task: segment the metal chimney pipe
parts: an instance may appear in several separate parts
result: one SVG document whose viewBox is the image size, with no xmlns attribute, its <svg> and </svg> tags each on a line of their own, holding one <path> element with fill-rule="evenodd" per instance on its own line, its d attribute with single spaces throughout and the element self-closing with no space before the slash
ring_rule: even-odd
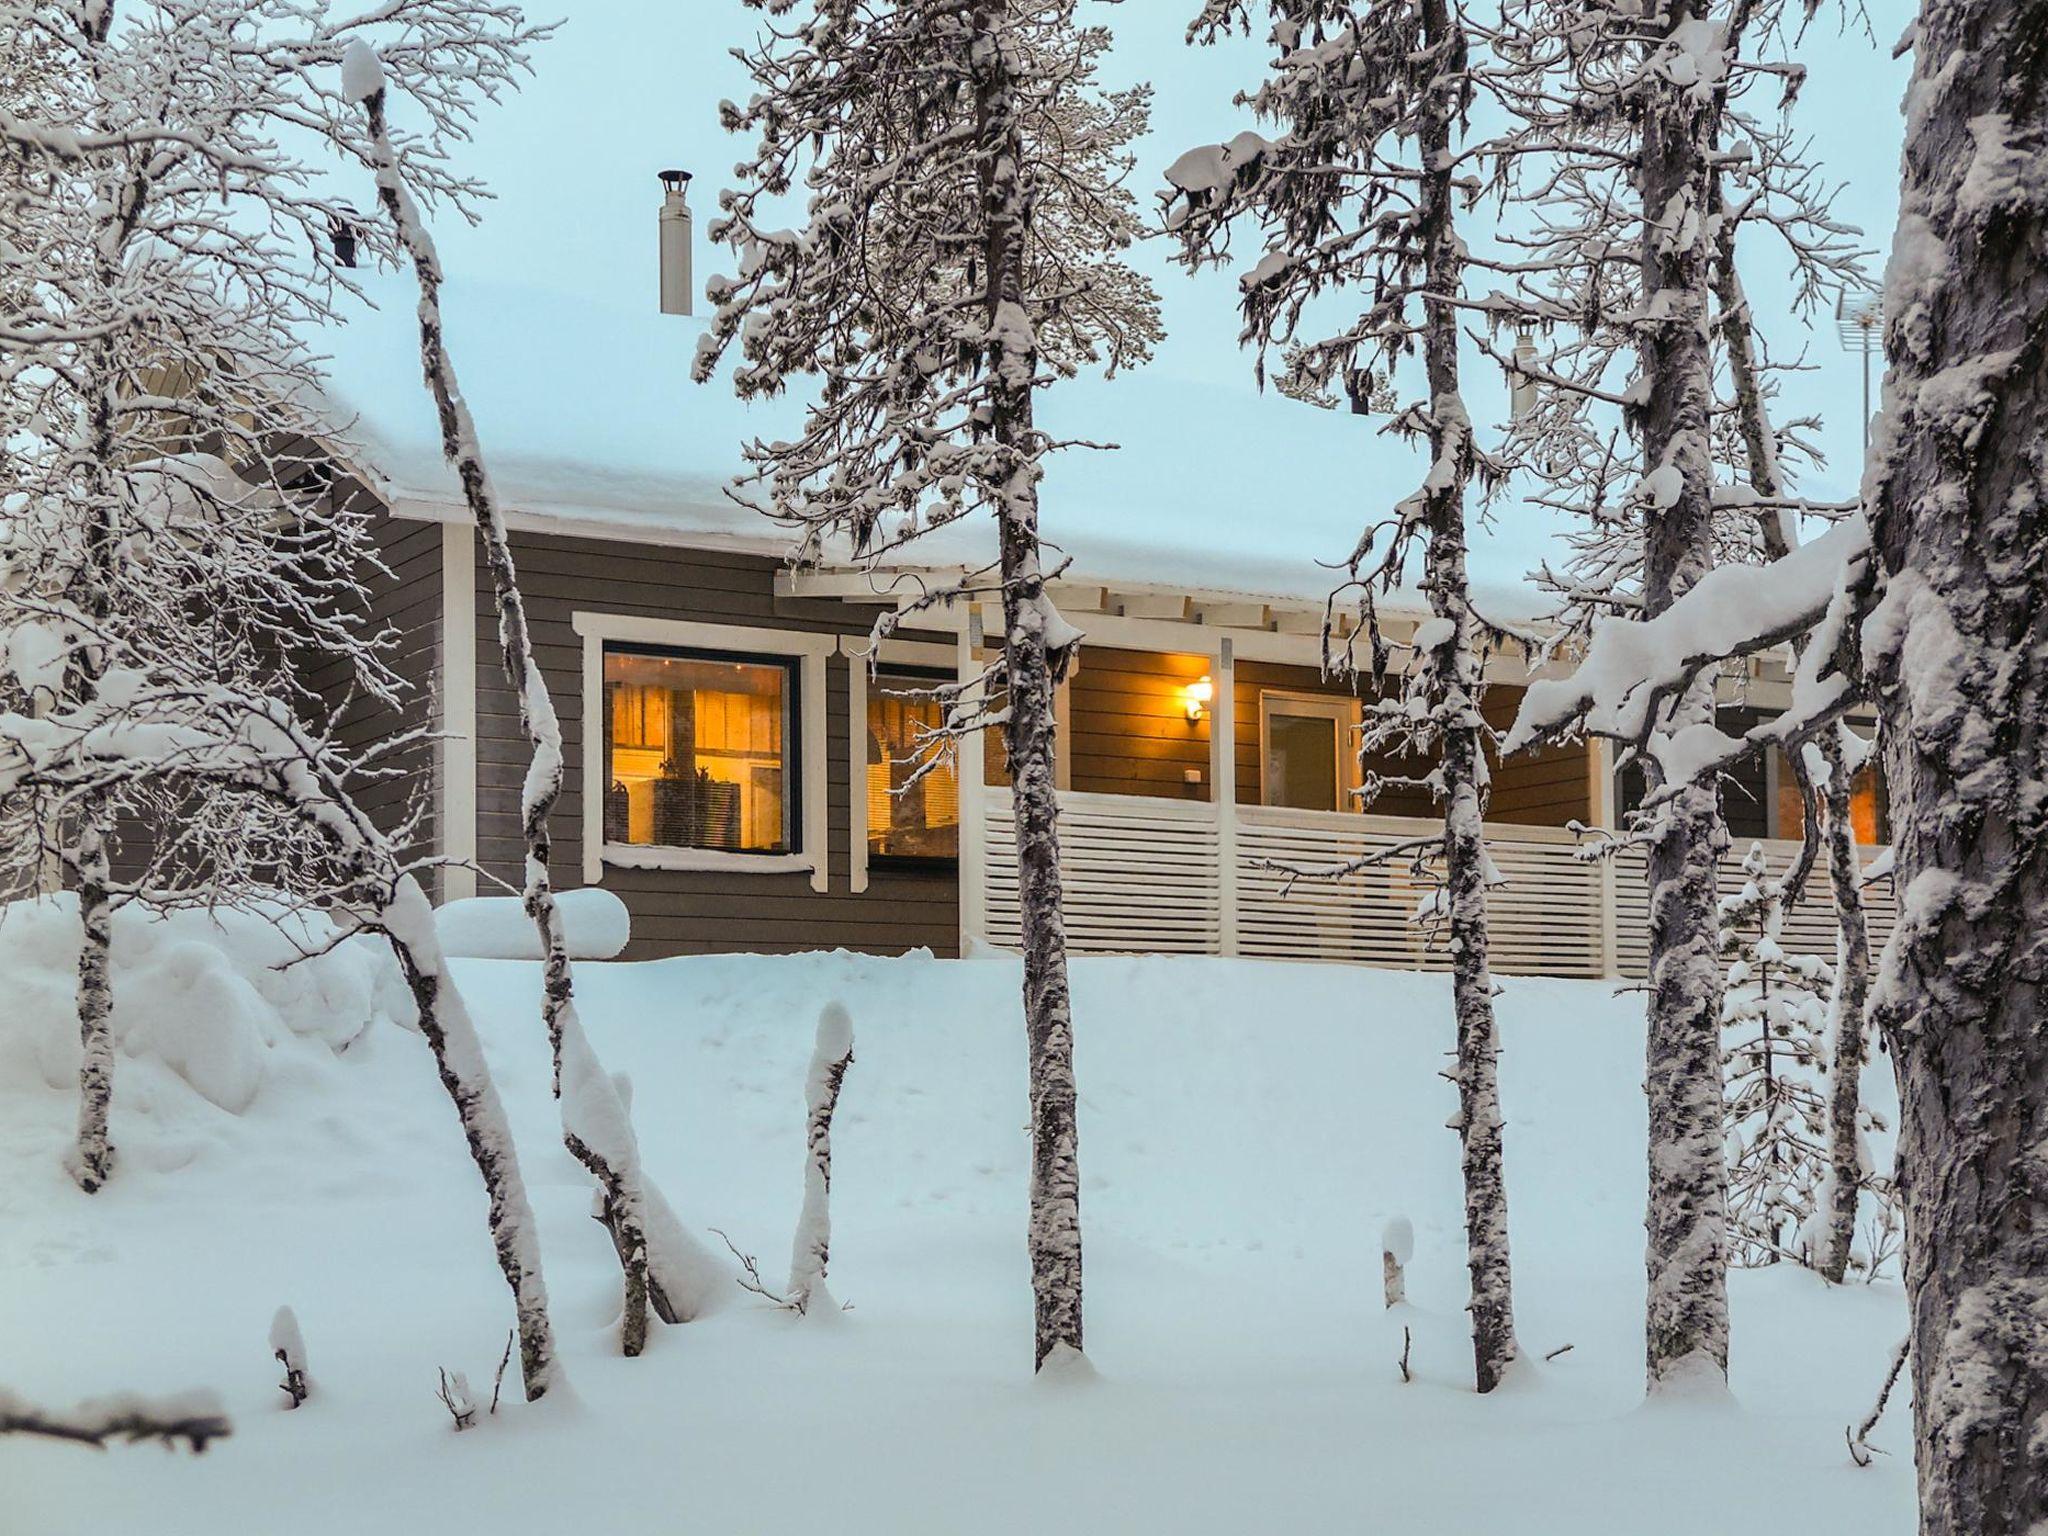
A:
<svg viewBox="0 0 2048 1536">
<path fill-rule="evenodd" d="M 665 190 L 659 217 L 659 281 L 661 314 L 688 316 L 692 313 L 693 292 L 692 269 L 692 215 L 686 203 L 687 186 L 692 174 L 679 170 L 665 170 L 658 173 Z"/>
<path fill-rule="evenodd" d="M 1537 350 L 1532 336 L 1526 330 L 1517 333 L 1513 353 L 1513 359 L 1518 368 L 1510 373 L 1511 418 L 1516 421 L 1525 420 L 1534 413 L 1538 402 L 1538 382 L 1530 373 L 1519 371 L 1521 366 L 1533 365 L 1537 357 Z"/>
</svg>

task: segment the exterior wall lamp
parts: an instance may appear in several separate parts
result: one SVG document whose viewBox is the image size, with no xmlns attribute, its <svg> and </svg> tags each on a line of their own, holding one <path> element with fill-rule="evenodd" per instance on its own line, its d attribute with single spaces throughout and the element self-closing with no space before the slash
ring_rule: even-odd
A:
<svg viewBox="0 0 2048 1536">
<path fill-rule="evenodd" d="M 1190 722 L 1197 722 L 1203 717 L 1214 698 L 1214 685 L 1210 675 L 1204 674 L 1199 680 L 1186 685 L 1184 692 L 1186 712 Z"/>
</svg>

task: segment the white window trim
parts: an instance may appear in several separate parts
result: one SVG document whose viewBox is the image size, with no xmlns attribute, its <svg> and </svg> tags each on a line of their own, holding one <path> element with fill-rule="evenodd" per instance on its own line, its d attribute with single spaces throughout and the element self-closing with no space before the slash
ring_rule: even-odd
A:
<svg viewBox="0 0 2048 1536">
<path fill-rule="evenodd" d="M 601 884 L 605 866 L 759 874 L 810 871 L 812 889 L 823 894 L 829 886 L 827 722 L 827 658 L 838 649 L 838 636 L 777 629 L 578 611 L 572 614 L 572 628 L 583 640 L 583 877 L 586 884 Z M 789 658 L 797 662 L 802 849 L 791 854 L 746 854 L 717 850 L 608 845 L 603 842 L 603 652 L 606 642 L 747 653 Z"/>
<path fill-rule="evenodd" d="M 1270 760 L 1269 719 L 1273 703 L 1285 706 L 1281 712 L 1333 718 L 1338 727 L 1335 744 L 1339 810 L 1356 809 L 1355 793 L 1361 786 L 1361 768 L 1355 746 L 1355 736 L 1362 723 L 1362 705 L 1354 697 L 1275 689 L 1259 690 L 1259 741 L 1260 805 L 1268 807 L 1275 806 Z M 1347 731 L 1353 740 L 1347 750 Z"/>
<path fill-rule="evenodd" d="M 957 654 L 953 645 L 889 639 L 881 641 L 878 652 L 871 640 L 859 636 L 842 636 L 837 649 L 848 661 L 849 713 L 848 766 L 850 890 L 858 895 L 869 886 L 868 812 L 863 773 L 870 660 L 878 660 L 882 666 L 910 666 L 951 670 Z"/>
</svg>

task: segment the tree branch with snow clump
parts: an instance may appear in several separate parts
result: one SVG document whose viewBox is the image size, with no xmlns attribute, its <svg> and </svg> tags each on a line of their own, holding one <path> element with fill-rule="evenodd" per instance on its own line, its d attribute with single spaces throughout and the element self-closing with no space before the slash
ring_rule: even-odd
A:
<svg viewBox="0 0 2048 1536">
<path fill-rule="evenodd" d="M 182 1441 L 195 1453 L 203 1453 L 213 1441 L 229 1437 L 233 1427 L 215 1393 L 199 1391 L 169 1396 L 119 1395 L 85 1402 L 66 1412 L 41 1408 L 0 1387 L 0 1436 L 20 1434 L 65 1440 L 104 1449 L 110 1440 L 142 1441 L 155 1439 L 172 1448 Z"/>
</svg>

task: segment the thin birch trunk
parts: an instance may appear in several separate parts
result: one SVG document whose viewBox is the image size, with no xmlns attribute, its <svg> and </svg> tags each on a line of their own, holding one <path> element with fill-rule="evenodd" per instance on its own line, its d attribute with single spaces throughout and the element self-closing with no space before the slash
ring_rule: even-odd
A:
<svg viewBox="0 0 2048 1536">
<path fill-rule="evenodd" d="M 115 1153 L 109 1137 L 109 1117 L 113 1091 L 114 1053 L 111 1024 L 113 998 L 110 968 L 112 903 L 109 895 L 110 872 L 103 812 L 96 798 L 82 813 L 71 860 L 76 872 L 81 941 L 77 970 L 76 1004 L 81 1038 L 80 1093 L 75 1146 L 69 1164 L 74 1179 L 87 1194 L 97 1192 L 111 1176 Z"/>
<path fill-rule="evenodd" d="M 415 878 L 405 875 L 377 923 L 390 942 L 416 1006 L 419 1028 L 434 1055 L 440 1079 L 458 1113 L 470 1152 L 481 1175 L 489 1201 L 489 1223 L 498 1263 L 514 1296 L 524 1393 L 529 1402 L 544 1396 L 555 1376 L 555 1354 L 535 1219 L 526 1193 L 511 1130 L 466 1006 L 446 968 L 431 907 Z"/>
<path fill-rule="evenodd" d="M 1899 225 L 1884 295 L 1890 368 L 1865 488 L 1885 590 L 1861 637 L 1878 689 L 1900 908 L 1873 1007 L 1891 1048 L 1901 1099 L 1899 1152 L 1922 1536 L 2019 1536 L 2048 1528 L 2048 1339 L 2048 1031 L 2042 1027 L 2048 967 L 2048 491 L 2048 37 L 2039 0 L 1925 0 L 1914 35 Z"/>
<path fill-rule="evenodd" d="M 1475 1380 L 1479 1393 L 1491 1392 L 1517 1357 L 1498 1070 L 1498 1038 L 1489 961 L 1487 866 L 1483 829 L 1488 771 L 1483 748 L 1481 629 L 1471 607 L 1467 570 L 1464 495 L 1472 463 L 1471 424 L 1459 391 L 1459 311 L 1427 300 L 1425 358 L 1431 401 L 1430 445 L 1433 465 L 1450 470 L 1431 474 L 1423 511 L 1428 528 L 1425 583 L 1434 616 L 1449 621 L 1452 635 L 1425 659 L 1434 672 L 1432 704 L 1444 717 L 1440 765 L 1445 797 L 1445 868 L 1452 955 L 1459 1113 L 1455 1123 L 1461 1139 Z M 1451 138 L 1457 90 L 1449 84 L 1431 94 L 1419 137 L 1421 201 L 1418 216 L 1428 293 L 1452 297 L 1462 292 L 1464 261 L 1456 231 Z M 1438 73 L 1454 77 L 1465 68 L 1466 41 L 1445 0 L 1423 0 L 1424 46 L 1441 53 Z"/>
<path fill-rule="evenodd" d="M 1723 1150 L 1720 1010 L 1723 979 L 1717 953 L 1718 862 L 1727 839 L 1714 785 L 1680 787 L 1659 807 L 1648 852 L 1649 960 L 1646 1079 L 1649 1115 L 1646 1358 L 1650 1389 L 1703 1368 L 1725 1379 L 1728 1352 L 1726 1163 Z M 1710 168 L 1716 110 L 1712 96 L 1660 80 L 1646 84 L 1637 188 L 1644 221 L 1640 237 L 1643 293 L 1663 300 L 1667 318 L 1640 328 L 1641 373 L 1649 388 L 1640 423 L 1645 470 L 1666 477 L 1671 494 L 1646 499 L 1644 612 L 1655 618 L 1703 577 L 1714 562 L 1711 446 L 1712 366 L 1708 343 L 1708 256 L 1700 233 L 1711 190 Z M 1658 725 L 1668 732 L 1713 721 L 1711 682 L 1690 688 Z M 1663 788 L 1653 761 L 1646 769 L 1653 790 Z M 1673 28 L 1686 18 L 1679 6 L 1663 22 Z"/>
<path fill-rule="evenodd" d="M 623 1271 L 622 1351 L 636 1357 L 645 1347 L 650 1281 L 643 1184 L 636 1153 L 621 1144 L 631 1136 L 628 1114 L 586 1040 L 576 1010 L 565 932 L 551 884 L 549 819 L 563 789 L 564 763 L 560 725 L 537 663 L 504 521 L 481 454 L 479 438 L 446 349 L 439 304 L 442 276 L 435 248 L 397 177 L 380 90 L 364 102 L 377 152 L 378 194 L 415 268 L 421 295 L 418 311 L 423 372 L 438 411 L 444 455 L 456 472 L 483 542 L 494 590 L 503 668 L 519 704 L 521 723 L 532 753 L 522 795 L 526 911 L 536 925 L 544 958 L 543 1018 L 552 1049 L 554 1091 L 562 1109 L 564 1145 L 600 1184 L 601 1217 L 614 1242 Z M 565 1039 L 575 1079 L 564 1095 Z M 656 1303 L 665 1321 L 679 1316 L 664 1295 Z"/>
<path fill-rule="evenodd" d="M 1008 455 L 1007 476 L 998 488 L 1000 565 L 1005 620 L 1006 744 L 1012 780 L 1024 971 L 1023 1000 L 1029 1048 L 1032 1156 L 1028 1242 L 1035 1298 L 1034 1370 L 1058 1350 L 1083 1351 L 1082 1252 L 1073 1034 L 1062 899 L 1056 790 L 1054 689 L 1065 657 L 1048 646 L 1049 605 L 1039 560 L 1036 448 L 1032 394 L 1038 354 L 1023 296 L 1027 216 L 1023 139 L 1005 36 L 1009 20 L 1004 0 L 981 0 L 974 9 L 971 52 L 983 217 L 989 373 L 993 382 L 990 436 Z"/>
</svg>

